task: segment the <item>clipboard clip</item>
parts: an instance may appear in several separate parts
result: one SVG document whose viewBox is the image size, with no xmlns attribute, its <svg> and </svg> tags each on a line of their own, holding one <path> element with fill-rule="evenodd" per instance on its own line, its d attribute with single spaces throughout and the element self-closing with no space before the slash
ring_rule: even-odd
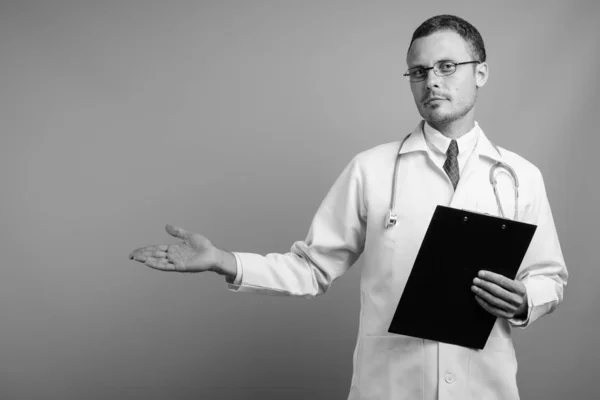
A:
<svg viewBox="0 0 600 400">
<path fill-rule="evenodd" d="M 463 211 L 477 214 L 481 215 L 490 216 L 497 218 L 504 219 L 506 220 L 508 218 L 503 217 L 493 216 L 492 215 L 488 213 L 484 213 L 476 211 L 461 209 Z M 502 231 L 506 229 L 506 224 L 502 224 L 501 227 Z M 468 221 L 468 217 L 466 216 L 463 217 L 463 222 L 467 222 Z"/>
</svg>

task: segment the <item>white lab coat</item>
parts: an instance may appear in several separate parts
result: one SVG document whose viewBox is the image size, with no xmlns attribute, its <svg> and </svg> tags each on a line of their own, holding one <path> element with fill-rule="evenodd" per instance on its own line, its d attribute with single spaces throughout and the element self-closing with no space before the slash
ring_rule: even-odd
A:
<svg viewBox="0 0 600 400">
<path fill-rule="evenodd" d="M 517 362 L 511 337 L 511 325 L 527 326 L 543 315 L 554 310 L 562 300 L 567 273 L 540 171 L 520 156 L 503 149 L 500 155 L 482 131 L 473 153 L 463 171 L 455 193 L 445 172 L 434 163 L 424 138 L 420 124 L 404 144 L 398 172 L 396 210 L 398 221 L 396 227 L 385 229 L 384 222 L 390 203 L 394 165 L 400 142 L 384 144 L 358 154 L 341 173 L 317 211 L 306 239 L 293 244 L 289 253 L 261 255 L 249 253 L 236 253 L 244 271 L 240 285 L 229 284 L 230 290 L 307 297 L 323 294 L 333 281 L 349 269 L 362 253 L 364 259 L 360 289 L 361 308 L 358 337 L 353 358 L 353 372 L 349 400 L 454 399 L 519 399 L 516 381 Z M 483 350 L 476 350 L 387 332 L 433 212 L 437 205 L 442 205 L 500 215 L 489 179 L 490 167 L 498 160 L 508 163 L 516 172 L 520 182 L 519 220 L 538 225 L 537 230 L 517 276 L 526 285 L 529 302 L 528 318 L 524 321 L 498 319 Z M 507 173 L 498 168 L 498 187 L 505 212 L 511 218 L 515 209 L 512 181 Z M 455 314 L 461 310 L 447 310 Z"/>
</svg>

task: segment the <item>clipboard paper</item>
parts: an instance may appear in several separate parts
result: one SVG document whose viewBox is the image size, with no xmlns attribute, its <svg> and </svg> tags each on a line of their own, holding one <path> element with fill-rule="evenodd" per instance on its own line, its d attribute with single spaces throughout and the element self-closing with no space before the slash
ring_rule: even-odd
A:
<svg viewBox="0 0 600 400">
<path fill-rule="evenodd" d="M 497 318 L 477 304 L 471 288 L 473 280 L 480 270 L 488 270 L 514 279 L 536 230 L 537 226 L 525 223 L 474 212 L 438 205 L 433 215 L 389 328 L 387 332 L 479 349 L 483 349 Z"/>
</svg>

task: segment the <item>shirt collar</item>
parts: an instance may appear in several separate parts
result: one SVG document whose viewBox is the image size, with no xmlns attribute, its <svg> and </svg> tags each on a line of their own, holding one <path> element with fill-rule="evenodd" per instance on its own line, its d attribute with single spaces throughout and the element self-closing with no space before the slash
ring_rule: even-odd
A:
<svg viewBox="0 0 600 400">
<path fill-rule="evenodd" d="M 426 122 L 425 122 L 422 129 L 424 133 L 425 140 L 432 150 L 441 154 L 445 155 L 451 142 L 451 139 L 445 136 Z M 468 132 L 456 140 L 458 146 L 459 154 L 470 154 L 474 148 L 480 135 L 480 131 L 481 131 L 477 122 L 476 121 L 474 127 Z"/>
<path fill-rule="evenodd" d="M 473 140 L 472 146 L 479 155 L 484 156 L 496 161 L 503 161 L 503 157 L 498 148 L 490 141 L 476 122 L 474 128 L 469 132 L 457 140 L 459 147 L 459 151 L 468 151 L 468 147 L 469 140 Z M 425 121 L 421 121 L 410 135 L 404 138 L 402 147 L 398 153 L 403 154 L 418 151 L 427 151 L 429 147 L 424 136 L 430 132 L 424 133 L 423 129 L 426 123 Z M 439 131 L 438 134 L 447 140 L 447 144 L 438 147 L 437 151 L 441 151 L 445 154 L 451 140 L 445 137 Z M 426 130 L 435 131 L 428 124 Z M 461 139 L 466 138 L 466 143 L 461 144 Z"/>
</svg>

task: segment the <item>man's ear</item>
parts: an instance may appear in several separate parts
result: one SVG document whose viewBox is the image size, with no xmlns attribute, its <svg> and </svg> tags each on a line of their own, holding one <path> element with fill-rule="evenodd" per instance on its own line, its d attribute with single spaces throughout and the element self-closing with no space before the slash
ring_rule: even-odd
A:
<svg viewBox="0 0 600 400">
<path fill-rule="evenodd" d="M 489 68 L 487 63 L 485 62 L 484 62 L 477 65 L 476 66 L 475 75 L 476 73 L 476 85 L 479 89 L 480 88 L 484 86 L 488 79 L 489 73 Z"/>
</svg>

